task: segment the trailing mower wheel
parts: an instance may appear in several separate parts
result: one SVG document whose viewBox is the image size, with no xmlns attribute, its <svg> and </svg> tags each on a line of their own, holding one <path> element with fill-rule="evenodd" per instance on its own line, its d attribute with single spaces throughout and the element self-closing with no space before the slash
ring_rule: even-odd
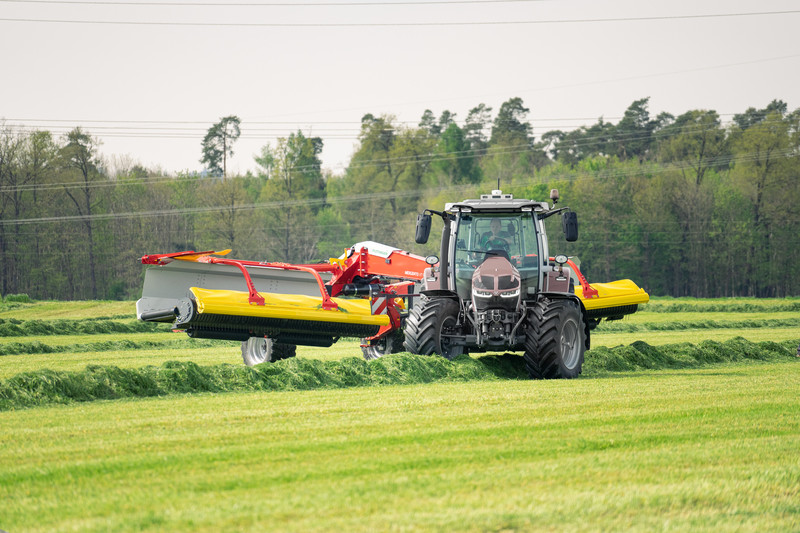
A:
<svg viewBox="0 0 800 533">
<path fill-rule="evenodd" d="M 570 300 L 558 300 L 542 299 L 529 312 L 525 343 L 525 352 L 524 356 L 526 367 L 532 379 L 575 378 L 581 373 L 586 343 L 586 332 L 580 309 L 576 303 Z"/>
<path fill-rule="evenodd" d="M 381 338 L 371 342 L 369 346 L 362 346 L 362 353 L 365 360 L 372 360 L 403 350 L 403 337 L 401 332 L 393 332 Z M 362 339 L 362 343 L 365 343 L 365 339 Z"/>
<path fill-rule="evenodd" d="M 247 341 L 243 341 L 241 347 L 243 360 L 246 366 L 252 366 L 266 362 L 275 361 L 296 356 L 296 345 L 277 343 L 267 337 L 250 337 Z"/>
<path fill-rule="evenodd" d="M 426 355 L 437 353 L 448 359 L 453 359 L 461 355 L 464 351 L 464 346 L 452 346 L 446 338 L 442 338 L 442 334 L 455 333 L 460 309 L 458 302 L 448 298 L 438 298 L 430 299 L 424 296 L 419 305 L 412 310 L 406 322 L 404 347 L 411 353 Z"/>
</svg>

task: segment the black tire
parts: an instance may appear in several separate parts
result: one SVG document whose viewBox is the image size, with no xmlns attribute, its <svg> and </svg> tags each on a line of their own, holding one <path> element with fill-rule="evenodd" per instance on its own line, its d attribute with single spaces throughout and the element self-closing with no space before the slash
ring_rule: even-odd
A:
<svg viewBox="0 0 800 533">
<path fill-rule="evenodd" d="M 525 342 L 525 365 L 532 379 L 576 378 L 581 372 L 586 346 L 586 330 L 579 306 L 571 300 L 557 300 L 543 299 L 535 304 L 529 311 Z"/>
<path fill-rule="evenodd" d="M 372 360 L 403 350 L 403 338 L 402 332 L 396 331 L 388 334 L 381 338 L 371 342 L 369 346 L 362 346 L 362 353 L 365 360 Z M 366 342 L 362 339 L 362 344 Z"/>
<path fill-rule="evenodd" d="M 242 356 L 245 365 L 252 366 L 266 362 L 275 361 L 296 356 L 296 345 L 277 343 L 267 337 L 251 337 L 247 341 L 243 341 L 241 345 Z"/>
<path fill-rule="evenodd" d="M 455 300 L 447 298 L 431 298 L 423 297 L 419 305 L 412 310 L 406 322 L 404 347 L 411 353 L 425 355 L 436 353 L 448 359 L 453 359 L 461 355 L 464 351 L 464 346 L 452 346 L 447 340 L 442 338 L 442 333 L 455 332 L 460 309 L 459 305 Z"/>
</svg>

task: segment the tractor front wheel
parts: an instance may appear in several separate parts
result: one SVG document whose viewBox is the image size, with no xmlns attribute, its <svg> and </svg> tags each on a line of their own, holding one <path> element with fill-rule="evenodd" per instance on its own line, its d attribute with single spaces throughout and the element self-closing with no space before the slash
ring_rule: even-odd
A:
<svg viewBox="0 0 800 533">
<path fill-rule="evenodd" d="M 296 345 L 277 343 L 267 337 L 250 337 L 247 341 L 243 341 L 241 345 L 242 356 L 245 365 L 250 366 L 266 362 L 275 361 L 296 356 Z"/>
<path fill-rule="evenodd" d="M 406 322 L 404 346 L 409 352 L 422 355 L 439 354 L 448 359 L 453 359 L 461 355 L 465 348 L 461 345 L 454 345 L 447 335 L 457 335 L 459 331 L 457 326 L 460 308 L 458 303 L 454 300 L 449 298 L 431 298 L 423 297 L 419 305 L 412 310 Z"/>
<path fill-rule="evenodd" d="M 529 312 L 525 343 L 525 352 L 524 356 L 526 367 L 532 379 L 575 378 L 581 373 L 586 343 L 586 332 L 580 309 L 576 303 L 570 300 L 557 300 L 543 299 L 535 304 Z"/>
</svg>

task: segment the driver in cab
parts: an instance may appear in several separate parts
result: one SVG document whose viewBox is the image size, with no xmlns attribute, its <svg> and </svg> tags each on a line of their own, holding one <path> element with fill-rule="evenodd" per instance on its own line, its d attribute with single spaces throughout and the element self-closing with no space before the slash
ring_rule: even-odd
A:
<svg viewBox="0 0 800 533">
<path fill-rule="evenodd" d="M 490 227 L 491 232 L 488 232 L 482 236 L 480 243 L 481 248 L 487 251 L 496 249 L 500 250 L 509 251 L 509 243 L 507 239 L 500 235 L 501 231 L 501 220 L 498 218 L 491 220 Z"/>
</svg>

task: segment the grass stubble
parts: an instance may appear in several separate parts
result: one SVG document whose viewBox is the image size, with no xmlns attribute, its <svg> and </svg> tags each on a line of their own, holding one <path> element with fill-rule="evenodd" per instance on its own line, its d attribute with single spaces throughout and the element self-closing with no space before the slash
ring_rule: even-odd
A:
<svg viewBox="0 0 800 533">
<path fill-rule="evenodd" d="M 629 325 L 597 335 L 580 380 L 527 382 L 517 355 L 463 358 L 455 362 L 398 355 L 370 364 L 348 357 L 358 346 L 350 341 L 317 359 L 303 351 L 297 359 L 251 369 L 220 363 L 216 344 L 198 348 L 200 366 L 187 357 L 168 363 L 161 362 L 184 349 L 150 337 L 153 333 L 126 333 L 102 342 L 133 342 L 146 338 L 155 345 L 44 354 L 25 353 L 0 357 L 0 363 L 28 360 L 22 374 L 0 372 L 0 465 L 0 528 L 9 531 L 327 531 L 338 529 L 361 531 L 521 531 L 535 530 L 800 531 L 800 367 L 791 323 L 739 328 L 711 322 L 752 320 L 758 312 L 773 313 L 772 320 L 791 321 L 797 301 L 778 302 L 778 307 L 751 302 L 665 302 L 654 313 L 671 313 L 676 324 L 703 318 L 707 326 L 682 331 L 656 326 L 640 331 L 643 312 Z M 649 336 L 673 333 L 693 343 L 615 343 L 615 335 Z M 129 353 L 132 358 L 119 369 L 102 357 Z M 62 370 L 43 370 L 48 360 L 73 358 Z M 141 365 L 135 352 L 152 352 L 156 365 Z M 722 330 L 744 337 L 704 342 Z M 116 304 L 96 307 L 116 322 Z M 55 322 L 66 307 L 59 304 L 46 308 Z M 790 330 L 772 338 L 755 335 L 782 327 Z M 81 306 L 81 319 L 91 319 L 92 305 Z M 732 304 L 740 312 L 721 315 Z"/>
</svg>

